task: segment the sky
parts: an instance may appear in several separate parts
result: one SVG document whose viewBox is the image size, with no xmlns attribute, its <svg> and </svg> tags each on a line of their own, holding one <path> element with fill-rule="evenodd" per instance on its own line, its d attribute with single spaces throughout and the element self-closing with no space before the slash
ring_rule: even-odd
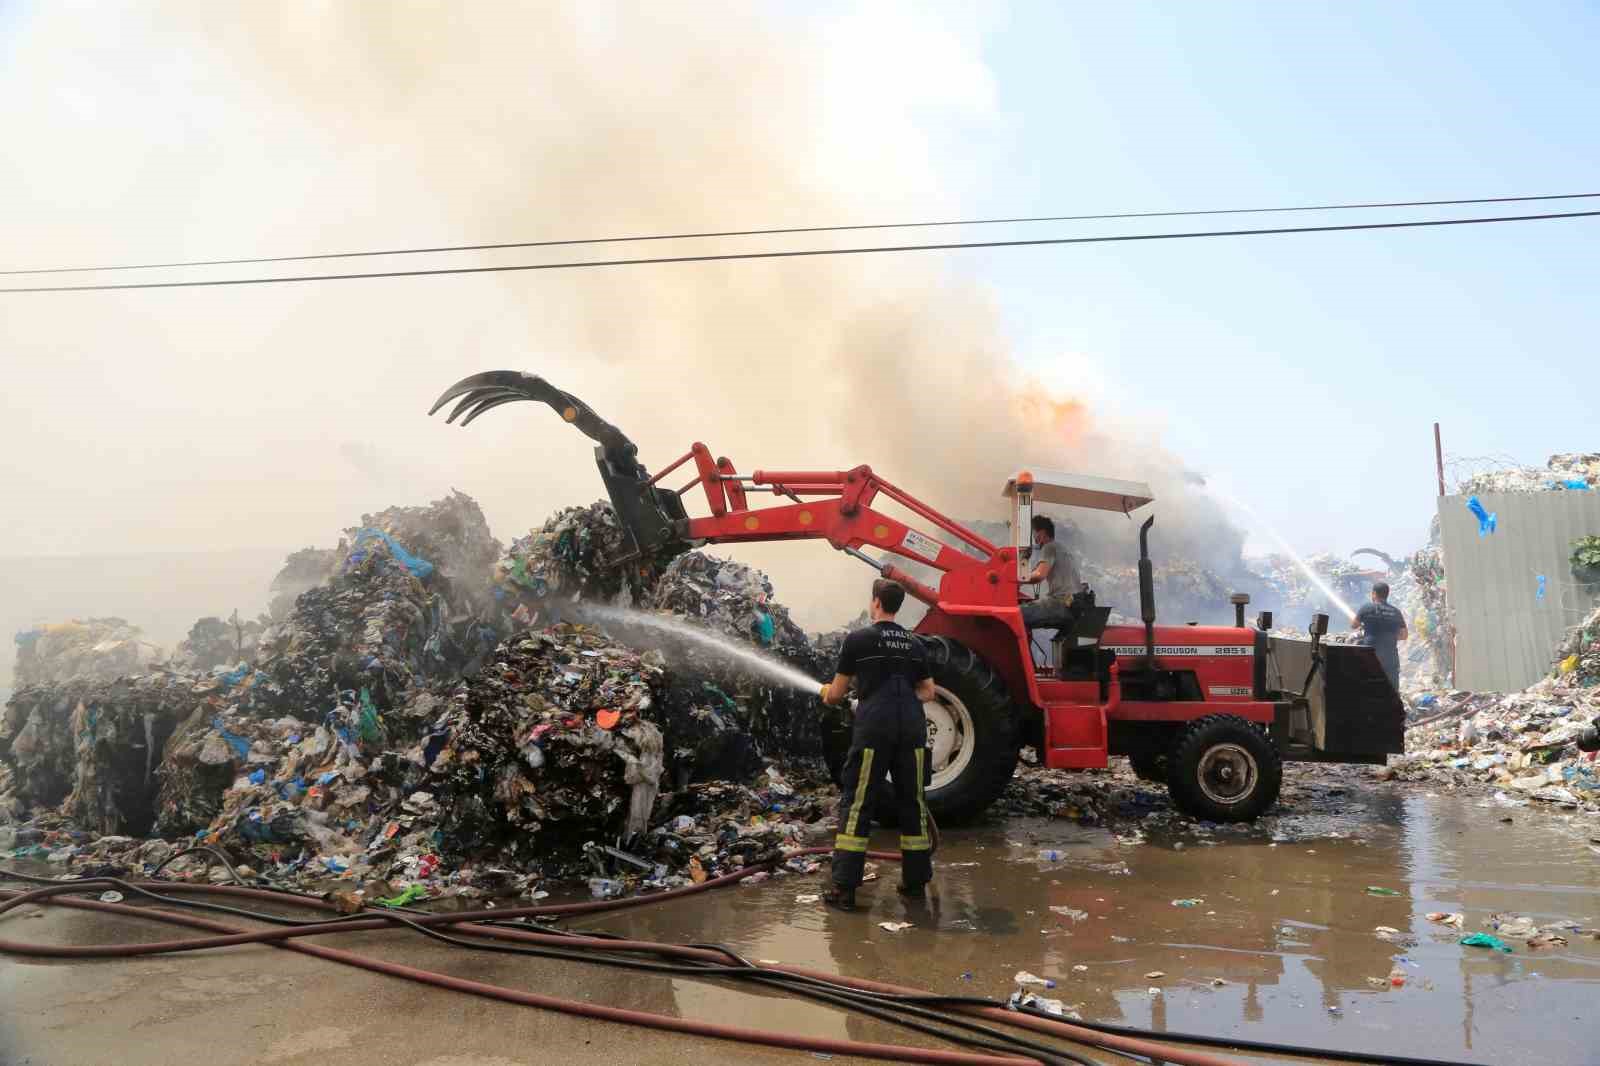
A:
<svg viewBox="0 0 1600 1066">
<path fill-rule="evenodd" d="M 1211 532 L 1205 502 L 1173 497 L 1162 476 L 1197 470 L 1249 504 L 1303 552 L 1419 547 L 1435 504 L 1431 422 L 1441 421 L 1447 453 L 1540 462 L 1553 451 L 1593 450 L 1591 254 L 1600 220 L 1426 230 L 973 251 L 796 262 L 111 294 L 0 294 L 0 347 L 12 386 L 0 400 L 0 448 L 9 460 L 0 556 L 283 548 L 328 543 L 363 512 L 464 488 L 482 501 L 502 539 L 598 492 L 585 450 L 528 408 L 457 433 L 421 416 L 435 394 L 462 374 L 505 366 L 549 373 L 667 459 L 697 434 L 751 466 L 872 464 L 948 507 L 999 509 L 999 476 L 1012 461 L 1153 480 L 1159 504 Z M 0 0 L 0 227 L 5 268 L 719 228 L 1600 191 L 1596 79 L 1584 48 L 1600 28 L 1594 8 L 1553 4 L 534 5 L 110 4 L 90 8 Z M 932 231 L 984 239 L 1217 228 L 1209 218 Z M 1082 404 L 1067 433 L 1044 435 L 1028 399 Z M 1487 209 L 1375 211 L 1377 219 L 1522 212 Z M 1240 225 L 1353 220 L 1346 215 L 1244 217 Z M 786 546 L 748 556 L 784 576 Z M 860 575 L 831 562 L 815 581 Z M 467 265 L 514 260 L 510 254 L 449 259 Z"/>
<path fill-rule="evenodd" d="M 1020 362 L 1048 368 L 1066 353 L 1081 357 L 1061 374 L 1120 415 L 1151 420 L 1184 461 L 1229 487 L 1304 551 L 1410 550 L 1420 545 L 1436 501 L 1432 422 L 1441 422 L 1445 452 L 1458 457 L 1503 456 L 1540 464 L 1550 453 L 1596 449 L 1593 393 L 1580 384 L 1596 359 L 1592 265 L 1600 219 L 1446 229 L 956 253 L 961 268 L 982 280 L 999 306 Z M 1595 191 L 1600 170 L 1599 84 L 1585 43 L 1600 29 L 1600 8 L 1577 4 L 1124 4 L 1108 5 L 1015 4 L 982 27 L 981 58 L 992 79 L 987 119 L 943 146 L 964 178 L 962 209 L 973 215 L 1196 209 Z M 1348 217 L 1290 215 L 1029 227 L 1084 234 L 1355 221 Z M 1572 200 L 1566 206 L 1373 211 L 1375 220 L 1594 209 Z"/>
</svg>

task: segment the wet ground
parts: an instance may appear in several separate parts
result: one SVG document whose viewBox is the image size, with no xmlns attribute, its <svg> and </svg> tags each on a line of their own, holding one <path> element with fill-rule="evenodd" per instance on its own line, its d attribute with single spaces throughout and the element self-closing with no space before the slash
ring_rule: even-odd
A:
<svg viewBox="0 0 1600 1066">
<path fill-rule="evenodd" d="M 952 992 L 1007 997 L 1020 970 L 1057 983 L 1039 991 L 1094 1019 L 1150 1028 L 1493 1064 L 1600 1063 L 1600 1028 L 1593 1011 L 1600 980 L 1600 940 L 1570 931 L 1566 947 L 1503 954 L 1459 946 L 1456 934 L 1425 919 L 1429 911 L 1463 911 L 1469 933 L 1497 911 L 1600 926 L 1600 829 L 1592 818 L 1386 785 L 1362 785 L 1317 806 L 1323 812 L 1281 816 L 1238 833 L 1085 828 L 1050 819 L 1012 819 L 945 833 L 935 900 L 909 908 L 892 892 L 893 866 L 861 893 L 871 910 L 843 916 L 794 899 L 815 883 L 794 877 L 568 924 L 651 939 L 722 942 L 749 956 Z M 0 1064 L 393 1062 L 402 1066 L 508 1066 L 546 1062 L 801 1062 L 810 1056 L 627 1030 L 440 992 L 272 949 L 246 948 L 204 955 L 71 964 L 0 961 Z M 698 981 L 463 952 L 385 933 L 339 937 L 340 946 L 486 980 L 663 1013 L 856 1039 L 920 1042 L 914 1035 L 791 999 L 745 993 Z M 167 929 L 57 911 L 0 921 L 0 936 L 85 943 L 172 935 Z M 877 923 L 908 920 L 913 927 L 890 933 Z"/>
</svg>

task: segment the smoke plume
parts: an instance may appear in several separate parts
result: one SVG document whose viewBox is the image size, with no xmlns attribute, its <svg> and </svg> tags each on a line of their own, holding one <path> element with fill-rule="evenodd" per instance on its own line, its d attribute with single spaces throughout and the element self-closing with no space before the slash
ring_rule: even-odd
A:
<svg viewBox="0 0 1600 1066">
<path fill-rule="evenodd" d="M 1241 538 L 1150 436 L 1112 425 L 1073 398 L 1071 365 L 1033 382 L 1013 365 L 995 309 L 947 258 L 915 254 L 6 299 L 0 335 L 23 385 L 1 400 L 0 446 L 26 461 L 13 493 L 19 520 L 0 553 L 264 547 L 325 543 L 359 513 L 463 490 L 481 500 L 498 535 L 509 540 L 558 507 L 598 496 L 589 443 L 542 408 L 510 406 L 462 431 L 423 416 L 435 394 L 464 374 L 503 367 L 540 372 L 634 436 L 648 465 L 661 466 L 698 438 L 745 468 L 871 466 L 957 517 L 1002 518 L 1005 477 L 1027 463 L 1152 481 L 1159 503 L 1158 545 L 1214 565 L 1236 562 Z M 935 217 L 959 213 L 959 191 L 940 178 L 932 128 L 994 120 L 993 85 L 961 35 L 912 9 L 838 19 L 774 16 L 753 5 L 175 4 L 102 11 L 44 5 L 23 16 L 0 76 L 0 132 L 16 165 L 0 178 L 0 219 L 9 235 L 5 266 L 284 253 Z M 870 573 L 823 547 L 738 548 L 737 555 L 772 572 L 779 594 L 808 625 L 832 625 L 855 613 Z M 414 259 L 376 258 L 219 269 L 215 275 L 397 269 L 794 246 L 790 238 L 565 247 Z M 1119 516 L 1091 516 L 1090 539 L 1134 557 L 1134 527 Z M 859 235 L 809 235 L 805 245 L 859 242 Z"/>
</svg>

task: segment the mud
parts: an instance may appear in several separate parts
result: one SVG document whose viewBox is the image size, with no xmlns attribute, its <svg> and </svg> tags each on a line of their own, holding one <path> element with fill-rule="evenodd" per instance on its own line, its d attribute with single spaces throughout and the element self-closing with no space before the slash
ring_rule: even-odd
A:
<svg viewBox="0 0 1600 1066">
<path fill-rule="evenodd" d="M 846 916 L 795 901 L 816 882 L 794 876 L 664 905 L 569 923 L 643 938 L 725 942 L 743 954 L 934 989 L 1006 997 L 1021 970 L 1057 982 L 1047 994 L 1089 1018 L 1138 1026 L 1483 1063 L 1585 1063 L 1598 1059 L 1591 1005 L 1600 972 L 1600 940 L 1571 930 L 1565 947 L 1505 955 L 1461 947 L 1456 934 L 1425 919 L 1430 911 L 1463 912 L 1466 932 L 1482 930 L 1490 913 L 1511 911 L 1550 923 L 1600 924 L 1600 881 L 1592 817 L 1500 807 L 1491 801 L 1370 783 L 1242 832 L 1162 827 L 1161 812 L 1092 829 L 1049 818 L 1011 818 L 945 833 L 934 900 L 909 907 L 892 892 L 892 865 L 861 892 L 870 909 Z M 806 1056 L 619 1029 L 446 994 L 264 948 L 189 957 L 45 965 L 0 959 L 0 1000 L 15 1006 L 0 1019 L 0 1062 L 39 1065 L 184 1061 L 200 1053 L 217 1062 L 298 1064 L 361 1060 L 421 1066 L 505 1066 L 546 1062 L 806 1061 Z M 339 945 L 484 979 L 643 1009 L 825 1035 L 918 1042 L 916 1037 L 808 1004 L 699 982 L 459 952 L 382 933 L 341 937 Z M 171 934 L 98 916 L 54 913 L 0 921 L 5 936 L 82 943 Z M 914 926 L 893 934 L 877 923 L 910 920 Z"/>
</svg>

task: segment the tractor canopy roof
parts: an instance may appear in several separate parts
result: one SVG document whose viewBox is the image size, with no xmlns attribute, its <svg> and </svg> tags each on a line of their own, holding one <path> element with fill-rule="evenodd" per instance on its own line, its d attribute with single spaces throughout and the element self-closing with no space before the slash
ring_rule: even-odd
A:
<svg viewBox="0 0 1600 1066">
<path fill-rule="evenodd" d="M 1030 471 L 1023 471 L 1008 480 L 1001 493 L 1005 498 L 1015 498 L 1019 479 L 1025 486 L 1031 476 L 1034 502 L 1128 513 L 1153 501 L 1152 489 L 1145 483 L 1033 467 Z"/>
</svg>

